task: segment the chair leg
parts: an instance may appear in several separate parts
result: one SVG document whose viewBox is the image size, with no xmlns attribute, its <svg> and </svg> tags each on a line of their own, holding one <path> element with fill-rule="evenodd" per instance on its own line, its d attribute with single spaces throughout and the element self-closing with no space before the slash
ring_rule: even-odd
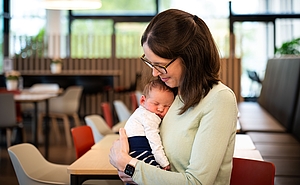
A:
<svg viewBox="0 0 300 185">
<path fill-rule="evenodd" d="M 53 128 L 54 136 L 56 141 L 59 142 L 61 141 L 61 137 L 60 132 L 58 127 L 57 118 L 55 116 L 51 116 L 51 119 Z"/>
<path fill-rule="evenodd" d="M 70 131 L 70 123 L 69 119 L 67 115 L 63 115 L 62 119 L 63 118 L 65 132 L 66 140 L 68 148 L 71 148 L 72 146 L 71 136 Z"/>
<path fill-rule="evenodd" d="M 79 117 L 77 113 L 75 113 L 72 115 L 74 120 L 75 126 L 80 126 L 81 124 Z"/>
<path fill-rule="evenodd" d="M 11 145 L 12 132 L 10 128 L 6 128 L 6 137 L 7 147 L 10 147 Z"/>
</svg>

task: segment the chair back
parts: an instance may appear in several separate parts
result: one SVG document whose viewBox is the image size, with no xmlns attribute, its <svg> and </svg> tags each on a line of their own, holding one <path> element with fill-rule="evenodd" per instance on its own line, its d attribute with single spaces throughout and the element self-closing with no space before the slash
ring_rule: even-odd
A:
<svg viewBox="0 0 300 185">
<path fill-rule="evenodd" d="M 139 105 L 138 104 L 135 92 L 131 92 L 130 94 L 131 106 L 131 110 L 134 111 L 138 108 Z"/>
<path fill-rule="evenodd" d="M 123 101 L 119 100 L 115 100 L 113 101 L 114 107 L 115 109 L 120 123 L 121 122 L 128 120 L 128 119 L 131 115 L 132 114 L 125 104 L 124 103 Z"/>
<path fill-rule="evenodd" d="M 90 150 L 93 145 L 95 144 L 93 135 L 91 127 L 86 125 L 82 125 L 84 126 L 80 126 L 72 128 L 71 131 L 75 148 L 76 155 L 77 159 L 79 158 L 89 150 Z"/>
<path fill-rule="evenodd" d="M 237 158 L 233 158 L 233 167 L 231 177 L 230 185 L 274 185 L 275 171 L 275 167 L 273 163 L 265 161 L 253 160 L 249 159 Z"/>
<path fill-rule="evenodd" d="M 65 93 L 60 96 L 53 98 L 49 100 L 49 106 L 50 104 L 49 110 L 50 112 L 59 113 L 70 114 L 77 113 L 79 109 L 81 97 L 83 89 L 83 87 L 79 86 L 69 86 L 65 91 Z"/>
<path fill-rule="evenodd" d="M 0 114 L 0 127 L 11 127 L 16 126 L 17 121 L 16 114 L 16 107 L 14 99 L 14 94 L 10 93 L 0 93 Z"/>
<path fill-rule="evenodd" d="M 114 133 L 111 129 L 107 124 L 103 118 L 99 115 L 89 115 L 85 117 L 85 121 L 87 125 L 91 127 L 93 134 L 94 138 L 94 142 L 96 143 L 102 139 L 105 135 L 110 134 L 114 134 Z"/>
<path fill-rule="evenodd" d="M 110 102 L 103 102 L 101 103 L 101 107 L 103 115 L 103 116 L 107 124 L 110 128 L 112 128 L 114 124 L 113 117 L 110 104 L 108 103 Z"/>
<path fill-rule="evenodd" d="M 67 172 L 67 165 L 57 165 L 49 162 L 44 158 L 36 147 L 31 144 L 27 143 L 23 143 L 21 144 L 15 145 L 8 148 L 8 152 L 17 176 L 18 181 L 20 185 L 27 185 L 56 184 L 69 184 L 69 176 Z"/>
<path fill-rule="evenodd" d="M 34 92 L 55 92 L 59 91 L 59 85 L 55 83 L 37 83 L 33 85 L 29 88 L 29 91 Z"/>
</svg>

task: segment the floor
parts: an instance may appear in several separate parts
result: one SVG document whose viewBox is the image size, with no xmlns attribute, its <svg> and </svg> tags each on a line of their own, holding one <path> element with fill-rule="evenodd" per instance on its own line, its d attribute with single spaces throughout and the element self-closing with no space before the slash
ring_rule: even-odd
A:
<svg viewBox="0 0 300 185">
<path fill-rule="evenodd" d="M 72 148 L 68 148 L 65 141 L 64 137 L 62 137 L 61 141 L 59 141 L 55 140 L 55 134 L 51 132 L 50 136 L 49 161 L 54 163 L 63 164 L 70 164 L 76 160 L 75 151 L 73 147 Z M 1 136 L 0 141 L 1 142 L 0 149 L 0 185 L 18 185 L 18 183 L 17 178 L 8 154 L 7 149 L 5 142 L 5 138 L 1 132 Z M 28 120 L 24 122 L 24 126 L 26 133 L 27 141 L 31 143 L 31 125 L 29 120 Z M 39 144 L 38 148 L 43 155 L 45 150 L 44 146 L 41 144 Z M 63 128 L 61 128 L 61 133 L 63 136 Z"/>
<path fill-rule="evenodd" d="M 64 136 L 60 142 L 55 140 L 55 134 L 51 132 L 50 136 L 49 161 L 54 163 L 63 164 L 70 164 L 76 160 L 75 152 L 74 148 L 67 148 Z M 5 143 L 5 138 L 1 132 L 0 139 L 0 185 L 19 185 L 11 162 L 9 157 Z M 275 185 L 300 185 L 300 178 L 298 175 L 292 176 L 279 176 L 281 175 L 275 177 Z M 27 139 L 30 143 L 31 139 L 31 126 L 30 121 L 25 119 L 24 124 Z M 39 149 L 44 156 L 44 148 L 42 144 L 39 144 Z M 264 159 L 268 161 L 274 162 L 276 167 L 276 159 L 270 159 L 266 157 Z M 61 128 L 61 134 L 64 135 L 63 128 Z M 276 168 L 276 172 L 278 170 L 280 171 L 281 169 Z M 294 173 L 300 173 L 299 171 Z M 290 158 L 286 160 L 291 160 Z M 294 164 L 297 165 L 299 164 Z"/>
</svg>

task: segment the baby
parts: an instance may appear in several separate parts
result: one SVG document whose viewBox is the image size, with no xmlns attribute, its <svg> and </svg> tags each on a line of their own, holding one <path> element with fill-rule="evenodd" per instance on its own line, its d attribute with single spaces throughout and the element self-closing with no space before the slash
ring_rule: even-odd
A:
<svg viewBox="0 0 300 185">
<path fill-rule="evenodd" d="M 166 114 L 174 99 L 174 94 L 172 90 L 167 86 L 160 79 L 156 79 L 151 81 L 145 85 L 140 101 L 140 105 L 130 117 L 126 123 L 124 128 L 125 128 L 129 143 L 130 151 L 130 155 L 133 157 L 143 161 L 152 165 L 160 167 L 166 170 L 170 170 L 170 165 L 168 160 L 164 152 L 161 140 L 159 133 L 159 127 L 162 119 Z"/>
</svg>

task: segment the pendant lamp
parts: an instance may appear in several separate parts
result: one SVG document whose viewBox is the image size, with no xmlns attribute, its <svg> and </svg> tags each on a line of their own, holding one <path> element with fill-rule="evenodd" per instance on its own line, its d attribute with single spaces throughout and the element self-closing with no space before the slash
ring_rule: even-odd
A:
<svg viewBox="0 0 300 185">
<path fill-rule="evenodd" d="M 102 4 L 101 5 L 101 0 L 43 0 L 42 3 L 42 4 L 45 9 L 62 10 L 82 10 L 93 9 L 97 9 L 101 8 Z"/>
</svg>

